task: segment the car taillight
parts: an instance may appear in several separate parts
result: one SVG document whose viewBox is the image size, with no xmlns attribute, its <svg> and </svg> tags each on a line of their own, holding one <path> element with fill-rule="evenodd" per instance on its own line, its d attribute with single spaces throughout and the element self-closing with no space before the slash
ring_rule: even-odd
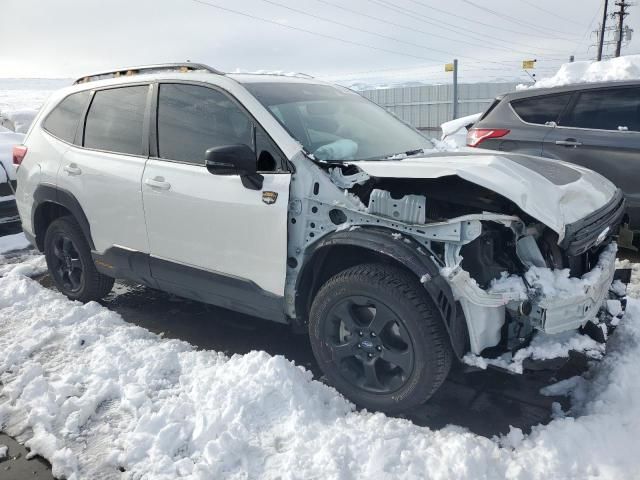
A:
<svg viewBox="0 0 640 480">
<path fill-rule="evenodd" d="M 506 129 L 492 129 L 472 128 L 467 135 L 467 146 L 472 147 L 476 147 L 485 140 L 493 138 L 498 138 L 503 137 L 510 133 L 510 130 Z"/>
<path fill-rule="evenodd" d="M 13 148 L 13 164 L 17 166 L 19 166 L 22 162 L 27 153 L 28 149 L 26 146 L 22 145 L 14 145 Z"/>
</svg>

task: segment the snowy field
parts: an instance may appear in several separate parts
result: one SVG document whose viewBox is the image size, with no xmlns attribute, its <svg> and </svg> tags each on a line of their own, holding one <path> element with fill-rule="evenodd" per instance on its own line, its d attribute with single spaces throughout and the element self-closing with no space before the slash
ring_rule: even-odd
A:
<svg viewBox="0 0 640 480">
<path fill-rule="evenodd" d="M 571 410 L 555 409 L 552 423 L 535 427 L 529 435 L 514 427 L 509 434 L 488 439 L 454 425 L 435 430 L 381 414 L 358 411 L 335 390 L 313 379 L 311 373 L 282 357 L 259 351 L 230 356 L 211 350 L 199 350 L 184 341 L 167 339 L 124 321 L 120 315 L 94 302 L 82 306 L 28 278 L 46 270 L 43 257 L 32 251 L 8 252 L 27 247 L 23 236 L 0 237 L 0 428 L 52 463 L 54 476 L 70 479 L 256 479 L 528 479 L 640 479 L 640 300 L 629 299 L 627 311 L 600 361 L 592 361 L 586 374 L 550 387 L 547 393 L 571 395 Z M 49 92 L 16 87 L 11 95 L 0 82 L 0 111 L 34 109 Z M 634 274 L 630 295 L 637 297 L 640 292 L 640 264 L 633 264 Z"/>
<path fill-rule="evenodd" d="M 336 391 L 312 379 L 311 373 L 281 357 L 258 352 L 228 357 L 215 351 L 199 351 L 182 340 L 168 340 L 125 322 L 119 315 L 96 303 L 83 304 L 72 302 L 23 275 L 40 273 L 45 268 L 40 255 L 27 255 L 24 263 L 10 263 L 11 254 L 0 255 L 0 325 L 0 428 L 52 463 L 54 475 L 69 478 L 266 478 L 270 479 L 429 478 L 555 478 L 640 478 L 640 462 L 636 440 L 640 431 L 640 300 L 630 300 L 624 319 L 607 346 L 607 355 L 599 362 L 594 362 L 584 378 L 576 377 L 551 388 L 551 393 L 571 393 L 573 406 L 569 412 L 555 411 L 556 418 L 548 425 L 535 427 L 528 436 L 515 428 L 506 436 L 487 439 L 452 425 L 437 431 L 380 414 L 359 412 Z M 2 249 L 24 247 L 21 235 L 4 239 Z M 640 265 L 635 265 L 634 283 L 640 280 Z"/>
</svg>

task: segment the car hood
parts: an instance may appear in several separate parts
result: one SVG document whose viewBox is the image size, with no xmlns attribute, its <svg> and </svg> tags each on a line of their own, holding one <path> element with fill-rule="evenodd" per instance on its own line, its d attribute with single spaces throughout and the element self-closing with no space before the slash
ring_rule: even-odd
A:
<svg viewBox="0 0 640 480">
<path fill-rule="evenodd" d="M 512 201 L 525 212 L 543 223 L 556 232 L 562 241 L 565 233 L 565 226 L 581 219 L 607 204 L 613 197 L 617 189 L 611 182 L 595 172 L 566 162 L 525 155 L 496 152 L 478 153 L 474 150 L 432 154 L 400 160 L 360 161 L 351 162 L 372 177 L 391 178 L 436 178 L 455 175 L 463 179 L 491 190 Z"/>
</svg>

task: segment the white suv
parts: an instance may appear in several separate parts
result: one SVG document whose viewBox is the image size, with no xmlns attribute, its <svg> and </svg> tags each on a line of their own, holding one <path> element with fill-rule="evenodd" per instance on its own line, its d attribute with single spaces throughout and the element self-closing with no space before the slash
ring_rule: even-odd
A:
<svg viewBox="0 0 640 480">
<path fill-rule="evenodd" d="M 145 285 L 292 326 L 309 333 L 316 358 L 331 383 L 360 406 L 390 412 L 400 412 L 427 400 L 445 380 L 453 359 L 472 353 L 497 354 L 522 348 L 539 331 L 553 334 L 595 323 L 614 276 L 614 235 L 625 211 L 622 193 L 606 179 L 584 168 L 533 157 L 486 151 L 441 152 L 418 132 L 350 90 L 308 78 L 221 73 L 201 64 L 175 64 L 134 68 L 85 77 L 53 96 L 41 111 L 24 141 L 14 152 L 18 180 L 17 203 L 26 236 L 45 254 L 54 285 L 71 300 L 98 300 L 109 292 L 115 278 L 127 278 Z M 530 282 L 527 272 L 547 268 L 568 268 L 574 278 L 584 276 L 581 288 L 567 297 Z M 517 280 L 522 288 L 495 290 Z"/>
</svg>

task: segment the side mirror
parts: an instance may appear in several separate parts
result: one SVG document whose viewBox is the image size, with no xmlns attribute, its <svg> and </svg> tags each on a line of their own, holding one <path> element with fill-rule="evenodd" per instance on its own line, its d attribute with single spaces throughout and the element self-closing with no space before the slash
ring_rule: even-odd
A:
<svg viewBox="0 0 640 480">
<path fill-rule="evenodd" d="M 240 175 L 242 176 L 255 174 L 257 170 L 257 164 L 256 155 L 250 147 L 244 144 L 236 144 L 210 148 L 205 153 L 205 164 L 208 171 L 213 174 L 222 175 Z"/>
<path fill-rule="evenodd" d="M 250 147 L 245 144 L 235 144 L 210 148 L 205 153 L 205 164 L 208 171 L 213 174 L 218 175 L 240 175 L 243 186 L 249 189 L 254 190 L 262 190 L 264 176 L 257 174 L 257 161 L 255 153 Z"/>
</svg>

